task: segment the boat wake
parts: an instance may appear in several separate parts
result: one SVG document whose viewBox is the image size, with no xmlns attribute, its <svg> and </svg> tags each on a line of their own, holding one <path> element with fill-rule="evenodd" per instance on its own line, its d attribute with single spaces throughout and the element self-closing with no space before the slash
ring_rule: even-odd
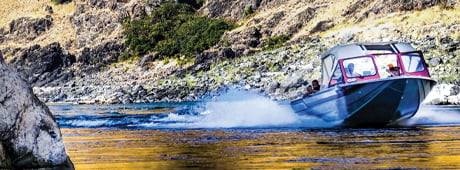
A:
<svg viewBox="0 0 460 170">
<path fill-rule="evenodd" d="M 220 95 L 201 102 L 191 103 L 135 104 L 121 105 L 88 105 L 84 106 L 78 105 L 60 105 L 56 106 L 50 105 L 50 108 L 55 115 L 61 127 L 68 128 L 111 128 L 134 129 L 172 129 L 176 128 L 181 129 L 206 128 L 255 128 L 287 127 L 291 128 L 300 127 L 315 128 L 332 127 L 341 123 L 335 123 L 325 122 L 313 116 L 302 116 L 295 114 L 288 103 L 282 103 L 272 100 L 265 96 L 251 91 L 238 89 L 230 89 Z"/>
<path fill-rule="evenodd" d="M 232 89 L 221 95 L 202 103 L 198 114 L 194 117 L 172 114 L 162 119 L 162 121 L 181 121 L 189 120 L 189 122 L 182 123 L 168 124 L 167 127 L 186 128 L 236 128 L 259 127 L 328 127 L 335 126 L 335 124 L 323 122 L 323 121 L 315 117 L 302 116 L 295 114 L 290 105 L 277 102 L 254 92 L 245 90 Z"/>
<path fill-rule="evenodd" d="M 119 129 L 194 129 L 207 128 L 211 129 L 226 128 L 320 128 L 340 127 L 341 122 L 326 122 L 314 116 L 299 115 L 294 113 L 289 104 L 280 102 L 274 101 L 265 96 L 251 91 L 238 89 L 230 89 L 220 95 L 201 102 L 187 103 L 160 103 L 138 104 L 100 105 L 50 105 L 49 107 L 55 116 L 60 127 L 65 128 L 96 128 Z M 410 119 L 399 122 L 397 125 L 403 127 L 456 125 L 460 125 L 460 108 L 457 106 L 435 106 L 423 105 L 416 115 Z"/>
</svg>

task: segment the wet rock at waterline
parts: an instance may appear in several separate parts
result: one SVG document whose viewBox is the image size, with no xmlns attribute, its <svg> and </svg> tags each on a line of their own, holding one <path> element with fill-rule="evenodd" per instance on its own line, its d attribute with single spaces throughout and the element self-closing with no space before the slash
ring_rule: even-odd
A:
<svg viewBox="0 0 460 170">
<path fill-rule="evenodd" d="M 460 105 L 460 86 L 451 84 L 440 84 L 436 86 L 435 86 L 427 97 L 424 102 L 425 104 L 442 105 Z"/>
<path fill-rule="evenodd" d="M 64 169 L 73 169 L 73 165 L 66 153 L 60 130 L 54 118 L 46 105 L 39 101 L 37 97 L 32 92 L 31 88 L 25 81 L 20 78 L 19 74 L 10 70 L 3 60 L 3 57 L 0 55 L 0 150 L 0 168 L 40 168 L 57 167 Z"/>
</svg>

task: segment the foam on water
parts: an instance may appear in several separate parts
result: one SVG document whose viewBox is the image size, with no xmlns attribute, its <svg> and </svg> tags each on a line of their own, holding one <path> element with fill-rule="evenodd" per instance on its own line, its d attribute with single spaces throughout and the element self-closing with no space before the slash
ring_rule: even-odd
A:
<svg viewBox="0 0 460 170">
<path fill-rule="evenodd" d="M 193 116 L 185 115 L 177 115 L 171 114 L 167 117 L 162 119 L 161 121 L 179 121 L 181 120 L 189 122 L 184 122 L 172 124 L 168 124 L 167 127 L 190 128 L 229 128 L 264 127 L 328 127 L 336 125 L 334 124 L 325 122 L 317 118 L 313 117 L 302 116 L 295 114 L 288 104 L 281 104 L 257 93 L 245 90 L 232 89 L 221 95 L 203 103 L 204 107 L 200 110 L 198 115 Z"/>
<path fill-rule="evenodd" d="M 422 105 L 419 110 L 414 117 L 401 122 L 399 125 L 404 126 L 429 125 L 444 125 L 459 124 L 460 122 L 460 111 L 458 107 L 459 106 L 436 106 Z"/>
</svg>

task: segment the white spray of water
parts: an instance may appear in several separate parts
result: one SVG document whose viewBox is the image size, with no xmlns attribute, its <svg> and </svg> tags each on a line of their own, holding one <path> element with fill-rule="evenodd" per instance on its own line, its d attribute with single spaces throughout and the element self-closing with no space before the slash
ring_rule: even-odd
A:
<svg viewBox="0 0 460 170">
<path fill-rule="evenodd" d="M 197 125 L 208 127 L 222 127 L 226 128 L 231 127 L 243 127 L 266 126 L 279 126 L 299 123 L 299 118 L 287 105 L 283 106 L 280 105 L 274 101 L 251 93 L 246 91 L 232 91 L 222 96 L 216 101 L 208 102 L 206 105 L 206 110 L 204 119 L 198 122 Z"/>
<path fill-rule="evenodd" d="M 168 128 L 236 128 L 259 127 L 301 127 L 316 128 L 333 127 L 338 125 L 342 122 L 325 122 L 318 118 L 313 116 L 302 116 L 294 113 L 289 104 L 282 104 L 272 100 L 267 97 L 250 91 L 244 90 L 233 89 L 217 97 L 204 103 L 203 109 L 198 110 L 199 115 L 182 115 L 172 114 L 160 121 L 175 121 L 180 122 L 164 125 Z M 460 124 L 460 111 L 458 107 L 452 107 L 430 106 L 423 105 L 415 116 L 407 120 L 400 122 L 399 125 L 404 126 L 433 125 Z"/>
<path fill-rule="evenodd" d="M 427 125 L 443 125 L 456 124 L 460 124 L 460 110 L 458 110 L 458 107 L 452 106 L 436 106 L 422 105 L 418 112 L 417 112 L 415 116 L 407 120 L 401 122 L 400 125 L 405 126 Z"/>
<path fill-rule="evenodd" d="M 335 124 L 325 122 L 315 117 L 301 116 L 294 113 L 289 104 L 281 104 L 257 93 L 245 90 L 231 89 L 225 93 L 205 103 L 204 110 L 197 116 L 176 115 L 172 114 L 162 120 L 163 121 L 181 121 L 182 123 L 171 124 L 167 125 L 168 127 L 191 128 L 220 128 L 273 127 L 328 127 L 335 126 Z"/>
</svg>

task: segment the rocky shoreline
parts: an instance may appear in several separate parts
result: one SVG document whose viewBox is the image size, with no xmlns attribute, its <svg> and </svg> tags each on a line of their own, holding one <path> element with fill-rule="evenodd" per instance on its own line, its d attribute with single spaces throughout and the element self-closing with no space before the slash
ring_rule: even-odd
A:
<svg viewBox="0 0 460 170">
<path fill-rule="evenodd" d="M 159 102 L 175 102 L 198 101 L 207 96 L 217 95 L 220 90 L 228 88 L 238 88 L 251 89 L 265 94 L 276 100 L 287 100 L 298 97 L 304 92 L 309 81 L 320 78 L 319 70 L 320 64 L 318 56 L 312 54 L 319 54 L 323 47 L 315 45 L 294 45 L 268 52 L 262 52 L 256 55 L 217 62 L 209 65 L 210 71 L 195 71 L 185 66 L 180 66 L 173 60 L 166 63 L 164 61 L 152 62 L 148 68 L 143 67 L 136 63 L 127 62 L 113 65 L 100 72 L 71 80 L 63 83 L 59 86 L 35 87 L 34 91 L 42 101 L 49 102 L 92 103 L 136 103 Z"/>
</svg>

